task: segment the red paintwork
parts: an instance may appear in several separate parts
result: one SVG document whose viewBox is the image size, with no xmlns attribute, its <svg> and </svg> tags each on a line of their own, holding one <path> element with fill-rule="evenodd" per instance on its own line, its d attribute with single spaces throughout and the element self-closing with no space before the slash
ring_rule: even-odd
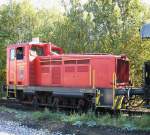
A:
<svg viewBox="0 0 150 135">
<path fill-rule="evenodd" d="M 47 86 L 70 87 L 91 88 L 95 87 L 96 88 L 112 88 L 113 80 L 113 73 L 116 73 L 117 77 L 117 86 L 123 86 L 128 85 L 129 79 L 129 66 L 128 59 L 124 56 L 118 56 L 109 54 L 105 55 L 101 54 L 90 55 L 90 54 L 85 55 L 77 54 L 64 54 L 62 49 L 50 43 L 48 44 L 31 44 L 28 43 L 24 44 L 17 44 L 8 46 L 7 51 L 7 80 L 8 84 L 13 84 L 27 86 Z M 10 51 L 12 48 L 16 49 L 18 47 L 24 47 L 24 60 L 10 60 Z M 34 57 L 30 55 L 30 47 L 35 46 L 43 47 L 44 51 L 44 56 L 38 56 Z M 52 53 L 52 49 L 53 51 L 57 51 L 61 54 L 57 55 Z"/>
</svg>

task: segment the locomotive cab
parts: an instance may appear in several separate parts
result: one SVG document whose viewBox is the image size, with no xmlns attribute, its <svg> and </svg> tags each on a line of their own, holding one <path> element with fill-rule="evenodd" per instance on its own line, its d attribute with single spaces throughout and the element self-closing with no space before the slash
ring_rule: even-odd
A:
<svg viewBox="0 0 150 135">
<path fill-rule="evenodd" d="M 29 72 L 31 68 L 35 68 L 31 66 L 34 65 L 36 63 L 36 59 L 38 59 L 38 57 L 42 57 L 54 55 L 59 55 L 63 53 L 63 51 L 61 48 L 57 47 L 54 45 L 50 43 L 51 44 L 33 43 L 24 43 L 20 44 L 17 44 L 8 46 L 7 49 L 7 85 L 25 85 L 25 86 L 29 85 L 30 78 L 29 77 Z"/>
</svg>

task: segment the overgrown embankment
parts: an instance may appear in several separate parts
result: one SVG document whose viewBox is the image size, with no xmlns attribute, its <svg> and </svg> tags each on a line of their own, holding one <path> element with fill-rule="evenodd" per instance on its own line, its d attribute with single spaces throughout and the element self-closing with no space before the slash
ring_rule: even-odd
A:
<svg viewBox="0 0 150 135">
<path fill-rule="evenodd" d="M 0 107 L 0 113 L 1 119 L 5 119 L 8 120 L 21 122 L 24 126 L 25 125 L 36 128 L 45 128 L 51 130 L 68 130 L 81 130 L 86 127 L 87 130 L 96 130 L 107 127 L 109 129 L 114 129 L 118 131 L 119 129 L 120 134 L 125 131 L 132 132 L 137 132 L 137 131 L 142 134 L 143 132 L 147 134 L 148 133 L 149 135 L 150 131 L 150 116 L 146 115 L 144 115 L 140 117 L 129 117 L 122 115 L 121 115 L 117 117 L 112 117 L 108 114 L 97 117 L 92 113 L 90 112 L 86 114 L 82 114 L 80 115 L 76 113 L 70 113 L 69 115 L 61 112 L 52 112 L 47 109 L 43 111 L 37 111 L 33 112 L 29 111 L 20 111 L 3 107 Z M 66 125 L 67 127 L 68 125 L 73 128 L 71 129 L 66 129 Z"/>
</svg>

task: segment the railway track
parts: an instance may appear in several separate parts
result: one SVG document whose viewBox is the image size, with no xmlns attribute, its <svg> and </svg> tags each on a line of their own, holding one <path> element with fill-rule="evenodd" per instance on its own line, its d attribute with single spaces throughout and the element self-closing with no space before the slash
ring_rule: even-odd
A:
<svg viewBox="0 0 150 135">
<path fill-rule="evenodd" d="M 21 103 L 15 99 L 8 99 L 10 100 L 4 99 L 0 99 L 0 106 L 4 106 L 9 108 L 23 110 L 33 110 L 33 107 L 28 105 L 28 106 L 22 103 Z"/>
<path fill-rule="evenodd" d="M 128 109 L 130 110 L 124 109 L 125 110 L 120 110 L 119 109 L 120 113 L 126 114 L 130 116 L 137 115 L 150 115 L 150 110 L 139 108 L 141 109 Z"/>
<path fill-rule="evenodd" d="M 150 115 L 150 111 L 149 109 L 141 108 L 136 109 L 138 108 L 134 109 L 124 109 L 113 111 L 115 110 L 110 110 L 106 111 L 108 110 L 103 111 L 102 108 L 100 111 L 99 109 L 97 113 L 102 114 L 109 113 L 114 115 L 123 114 L 130 116 L 139 115 Z M 25 111 L 29 110 L 31 111 L 35 111 L 35 107 L 34 109 L 31 104 L 27 104 L 23 102 L 21 104 L 18 100 L 14 99 L 0 99 L 0 106 L 4 106 L 10 108 L 17 109 Z M 44 108 L 45 107 L 41 106 L 36 109 L 42 111 Z M 67 110 L 68 112 L 68 109 Z"/>
</svg>

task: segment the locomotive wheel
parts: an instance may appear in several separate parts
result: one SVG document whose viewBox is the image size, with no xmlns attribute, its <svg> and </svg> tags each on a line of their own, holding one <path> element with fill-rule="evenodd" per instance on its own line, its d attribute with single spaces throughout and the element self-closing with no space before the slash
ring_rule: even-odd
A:
<svg viewBox="0 0 150 135">
<path fill-rule="evenodd" d="M 58 112 L 59 108 L 59 98 L 58 97 L 54 97 L 53 103 L 52 104 L 52 108 L 57 110 Z"/>
<path fill-rule="evenodd" d="M 50 108 L 52 105 L 52 97 L 50 95 L 47 99 L 47 103 Z"/>
<path fill-rule="evenodd" d="M 83 112 L 85 108 L 85 101 L 82 99 L 81 98 L 78 102 L 78 104 L 77 108 L 80 113 L 84 113 Z"/>
<path fill-rule="evenodd" d="M 39 106 L 39 104 L 38 99 L 36 95 L 34 95 L 32 101 L 32 105 L 35 111 L 36 110 L 37 110 Z"/>
<path fill-rule="evenodd" d="M 71 102 L 74 109 L 76 106 L 76 100 L 75 99 L 71 99 Z"/>
</svg>

